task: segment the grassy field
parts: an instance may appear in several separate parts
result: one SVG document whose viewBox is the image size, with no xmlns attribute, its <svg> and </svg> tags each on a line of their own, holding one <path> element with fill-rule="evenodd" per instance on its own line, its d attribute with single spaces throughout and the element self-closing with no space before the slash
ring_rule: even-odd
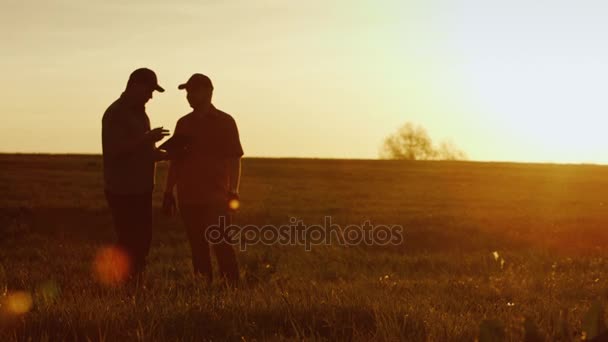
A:
<svg viewBox="0 0 608 342">
<path fill-rule="evenodd" d="M 189 247 L 180 220 L 155 212 L 154 238 L 143 288 L 105 287 L 92 276 L 92 263 L 98 250 L 114 241 L 111 219 L 103 195 L 100 156 L 0 155 L 0 297 L 0 340 L 194 340 L 280 340 L 285 339 L 370 340 L 473 340 L 480 335 L 480 326 L 502 325 L 508 340 L 524 340 L 524 323 L 537 326 L 541 340 L 579 340 L 582 334 L 585 315 L 595 300 L 604 303 L 608 294 L 608 259 L 605 254 L 608 236 L 608 166 L 446 162 L 413 162 L 285 159 L 244 159 L 242 185 L 242 207 L 235 220 L 241 224 L 286 224 L 292 216 L 308 224 L 321 223 L 328 214 L 337 225 L 360 224 L 369 219 L 373 224 L 398 224 L 404 227 L 404 242 L 398 246 L 314 246 L 309 253 L 301 246 L 251 246 L 239 255 L 243 286 L 236 290 L 206 285 L 191 272 Z M 164 184 L 166 166 L 158 167 L 157 184 Z M 162 185 L 154 193 L 157 209 L 162 195 Z M 23 313 L 16 315 L 13 300 Z"/>
</svg>

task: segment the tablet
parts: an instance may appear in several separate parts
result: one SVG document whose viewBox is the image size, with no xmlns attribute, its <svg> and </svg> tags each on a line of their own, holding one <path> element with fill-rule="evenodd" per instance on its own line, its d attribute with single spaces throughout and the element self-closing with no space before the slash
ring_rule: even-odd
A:
<svg viewBox="0 0 608 342">
<path fill-rule="evenodd" d="M 158 147 L 158 148 L 166 151 L 170 154 L 176 154 L 187 149 L 190 143 L 190 138 L 186 136 L 180 135 L 174 135 Z"/>
</svg>

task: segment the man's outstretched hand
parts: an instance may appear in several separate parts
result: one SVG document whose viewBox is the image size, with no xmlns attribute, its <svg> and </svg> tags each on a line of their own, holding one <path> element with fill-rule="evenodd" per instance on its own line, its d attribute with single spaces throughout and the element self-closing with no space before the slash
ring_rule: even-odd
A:
<svg viewBox="0 0 608 342">
<path fill-rule="evenodd" d="M 162 208 L 164 214 L 168 216 L 172 216 L 176 213 L 177 209 L 175 198 L 172 192 L 165 192 L 163 199 Z"/>
<path fill-rule="evenodd" d="M 165 137 L 170 135 L 170 131 L 161 127 L 157 127 L 145 133 L 145 135 L 146 139 L 150 141 L 155 143 L 161 140 Z"/>
</svg>

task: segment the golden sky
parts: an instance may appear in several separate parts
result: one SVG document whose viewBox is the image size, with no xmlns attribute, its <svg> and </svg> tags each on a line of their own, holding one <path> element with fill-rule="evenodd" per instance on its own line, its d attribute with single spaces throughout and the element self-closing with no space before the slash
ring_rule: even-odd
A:
<svg viewBox="0 0 608 342">
<path fill-rule="evenodd" d="M 105 108 L 121 94 L 131 70 L 145 66 L 155 70 L 166 93 L 156 95 L 146 107 L 153 126 L 173 128 L 178 118 L 190 111 L 183 92 L 175 88 L 195 72 L 205 73 L 215 82 L 215 105 L 236 117 L 246 156 L 365 158 L 376 158 L 383 139 L 408 120 L 425 126 L 434 140 L 450 139 L 474 160 L 493 160 L 608 163 L 607 104 L 604 93 L 608 72 L 608 46 L 604 41 L 608 26 L 608 5 L 601 1 L 376 0 L 356 1 L 235 0 L 121 1 L 51 0 L 47 1 L 1 0 L 0 22 L 2 49 L 0 68 L 2 76 L 0 110 L 4 118 L 4 134 L 0 135 L 0 152 L 101 153 L 101 118 Z"/>
</svg>

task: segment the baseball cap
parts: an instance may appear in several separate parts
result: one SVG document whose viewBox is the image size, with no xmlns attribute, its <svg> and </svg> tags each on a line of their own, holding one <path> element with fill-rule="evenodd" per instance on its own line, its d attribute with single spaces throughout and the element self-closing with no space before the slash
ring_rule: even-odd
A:
<svg viewBox="0 0 608 342">
<path fill-rule="evenodd" d="M 164 88 L 161 87 L 158 83 L 157 77 L 155 73 L 151 70 L 147 68 L 139 68 L 132 72 L 129 78 L 129 83 L 136 83 L 145 84 L 151 86 L 155 90 L 159 92 L 164 92 Z"/>
<path fill-rule="evenodd" d="M 199 73 L 195 73 L 189 78 L 187 82 L 178 86 L 178 89 L 196 89 L 205 88 L 213 90 L 213 86 L 211 80 L 205 75 Z"/>
</svg>

